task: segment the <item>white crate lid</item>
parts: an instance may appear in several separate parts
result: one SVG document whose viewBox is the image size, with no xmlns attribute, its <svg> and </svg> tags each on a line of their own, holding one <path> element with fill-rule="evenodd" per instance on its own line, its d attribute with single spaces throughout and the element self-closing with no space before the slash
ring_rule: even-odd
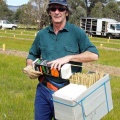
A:
<svg viewBox="0 0 120 120">
<path fill-rule="evenodd" d="M 70 84 L 60 89 L 53 94 L 53 96 L 60 98 L 62 98 L 68 100 L 74 100 L 87 90 L 87 87 L 83 85 L 79 85 L 70 83 Z"/>
</svg>

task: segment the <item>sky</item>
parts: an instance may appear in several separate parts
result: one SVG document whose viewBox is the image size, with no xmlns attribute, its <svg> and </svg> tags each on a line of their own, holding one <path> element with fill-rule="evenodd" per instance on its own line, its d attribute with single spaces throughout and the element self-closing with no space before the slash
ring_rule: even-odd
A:
<svg viewBox="0 0 120 120">
<path fill-rule="evenodd" d="M 6 0 L 6 4 L 10 5 L 17 6 L 25 4 L 27 4 L 29 0 Z"/>
<path fill-rule="evenodd" d="M 28 3 L 29 0 L 6 0 L 6 3 L 9 5 L 17 6 L 22 5 Z M 116 0 L 116 1 L 120 1 L 120 0 Z"/>
</svg>

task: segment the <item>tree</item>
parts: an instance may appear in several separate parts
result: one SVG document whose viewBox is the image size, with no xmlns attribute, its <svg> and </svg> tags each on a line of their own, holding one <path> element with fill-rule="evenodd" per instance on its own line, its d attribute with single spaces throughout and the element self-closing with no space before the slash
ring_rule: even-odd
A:
<svg viewBox="0 0 120 120">
<path fill-rule="evenodd" d="M 120 1 L 117 2 L 120 7 Z"/>
<path fill-rule="evenodd" d="M 48 0 L 30 0 L 30 4 L 34 6 L 34 13 L 36 20 L 36 21 L 38 24 L 38 29 L 42 29 L 43 27 L 44 26 L 45 26 L 50 23 L 48 21 L 48 16 L 46 10 L 48 6 L 47 7 L 48 3 Z"/>
<path fill-rule="evenodd" d="M 68 3 L 70 7 L 70 8 L 74 10 L 75 9 L 79 6 L 84 7 L 82 8 L 86 8 L 86 6 L 84 0 L 76 0 L 72 1 L 74 0 L 69 0 Z"/>
<path fill-rule="evenodd" d="M 4 0 L 0 0 L 0 12 L 1 10 L 0 15 L 0 19 L 5 19 L 12 20 L 13 18 L 14 13 L 10 10 L 8 8 L 6 4 L 6 1 Z"/>
<path fill-rule="evenodd" d="M 86 7 L 84 1 L 80 0 L 76 0 L 72 1 L 74 0 L 69 0 L 68 3 L 70 7 L 71 12 L 72 14 L 70 16 L 70 21 L 69 19 L 70 22 L 75 24 L 78 25 L 80 24 L 80 17 L 86 17 Z"/>
<path fill-rule="evenodd" d="M 103 4 L 100 2 L 98 2 L 94 5 L 96 6 L 92 9 L 91 10 L 91 17 L 95 17 L 100 18 L 103 16 L 103 11 L 102 13 L 103 9 Z"/>
<path fill-rule="evenodd" d="M 84 17 L 88 16 L 95 17 L 106 17 L 115 18 L 115 17 L 119 18 L 120 12 L 119 7 L 113 4 L 115 4 L 117 3 L 113 1 L 115 0 L 69 0 L 68 2 L 70 9 L 72 12 L 72 14 L 70 16 L 69 21 L 77 25 L 79 25 L 80 17 Z M 17 12 L 15 16 L 16 19 L 20 21 L 20 22 L 28 25 L 30 24 L 37 23 L 38 25 L 38 29 L 42 29 L 43 27 L 48 25 L 50 23 L 49 16 L 46 11 L 48 3 L 49 0 L 30 0 L 28 4 L 21 6 L 19 10 Z M 112 2 L 111 6 L 109 6 L 107 5 L 111 3 Z M 116 6 L 114 7 L 112 6 Z M 114 10 L 112 9 L 114 8 Z"/>
<path fill-rule="evenodd" d="M 72 13 L 75 13 L 71 15 L 70 18 L 70 22 L 75 24 L 79 26 L 80 22 L 80 18 L 82 17 L 86 17 L 87 16 L 86 11 L 83 7 L 79 6 L 75 8 L 77 9 L 73 11 L 75 12 Z"/>
<path fill-rule="evenodd" d="M 29 26 L 30 25 L 35 24 L 36 19 L 34 13 L 34 11 L 32 10 L 34 10 L 32 5 L 29 3 L 27 4 L 25 4 L 21 6 L 20 7 L 17 11 L 15 15 L 15 19 L 19 21 L 21 23 L 27 25 L 28 28 Z"/>
<path fill-rule="evenodd" d="M 118 18 L 118 15 L 120 15 L 120 9 L 118 4 L 116 3 L 118 2 L 112 2 L 114 1 L 110 2 L 105 6 L 107 7 L 104 7 L 103 12 L 103 17 L 106 17 L 116 19 Z"/>
<path fill-rule="evenodd" d="M 90 16 L 92 8 L 94 8 L 96 3 L 99 2 L 103 3 L 107 3 L 109 1 L 107 0 L 85 0 L 85 3 L 87 12 L 87 16 Z"/>
</svg>

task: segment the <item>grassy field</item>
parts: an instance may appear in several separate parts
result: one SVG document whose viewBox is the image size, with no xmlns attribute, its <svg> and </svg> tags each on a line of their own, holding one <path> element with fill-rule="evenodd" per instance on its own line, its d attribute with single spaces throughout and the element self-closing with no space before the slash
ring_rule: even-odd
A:
<svg viewBox="0 0 120 120">
<path fill-rule="evenodd" d="M 23 74 L 22 70 L 25 66 L 25 58 L 19 56 L 19 57 L 12 55 L 0 54 L 0 105 L 0 120 L 33 120 L 34 118 L 34 99 L 36 86 L 38 82 L 36 81 L 38 80 L 30 80 L 27 76 Z M 23 51 L 28 52 L 29 48 L 30 47 L 37 32 L 38 31 L 18 30 L 13 31 L 9 30 L 0 30 L 0 49 L 4 43 L 6 45 L 6 49 Z M 120 49 L 120 40 L 118 39 L 108 41 L 106 38 L 93 38 L 95 37 L 89 39 L 98 47 L 100 54 L 100 59 L 95 63 L 97 64 L 98 63 L 104 65 L 112 66 L 116 67 L 120 67 Z M 114 109 L 101 120 L 120 120 L 120 112 L 119 114 L 120 106 L 120 76 L 114 76 L 110 75 L 111 79 L 112 96 L 113 100 Z M 101 49 L 100 44 L 104 44 L 102 48 Z M 105 48 L 110 48 L 108 49 L 104 49 L 105 46 Z"/>
<path fill-rule="evenodd" d="M 1 59 L 0 60 L 1 65 L 0 70 L 0 120 L 33 120 L 33 109 L 34 97 L 37 80 L 31 80 L 29 79 L 23 74 L 22 69 L 25 65 L 25 59 L 20 57 L 16 57 L 11 55 L 4 55 L 0 54 L 0 58 L 3 58 Z"/>
</svg>

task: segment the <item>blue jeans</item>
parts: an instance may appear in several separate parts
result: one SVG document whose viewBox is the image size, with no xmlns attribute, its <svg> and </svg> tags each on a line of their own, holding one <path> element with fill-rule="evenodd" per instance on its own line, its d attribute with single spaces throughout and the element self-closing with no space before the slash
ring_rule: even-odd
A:
<svg viewBox="0 0 120 120">
<path fill-rule="evenodd" d="M 52 91 L 47 88 L 41 83 L 40 82 L 37 86 L 36 92 L 35 103 L 35 120 L 52 120 L 52 119 L 54 116 L 54 109 L 53 102 L 51 98 L 52 98 L 52 93 L 53 95 L 54 91 Z M 56 120 L 55 117 L 54 120 Z"/>
</svg>

